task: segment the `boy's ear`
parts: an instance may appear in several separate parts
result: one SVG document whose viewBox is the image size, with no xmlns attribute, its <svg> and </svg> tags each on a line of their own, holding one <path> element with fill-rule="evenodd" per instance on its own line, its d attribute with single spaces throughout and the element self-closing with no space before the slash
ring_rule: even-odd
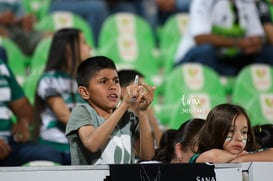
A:
<svg viewBox="0 0 273 181">
<path fill-rule="evenodd" d="M 87 87 L 81 86 L 79 86 L 78 89 L 78 91 L 81 97 L 86 100 L 89 99 L 89 93 L 86 88 Z"/>
</svg>

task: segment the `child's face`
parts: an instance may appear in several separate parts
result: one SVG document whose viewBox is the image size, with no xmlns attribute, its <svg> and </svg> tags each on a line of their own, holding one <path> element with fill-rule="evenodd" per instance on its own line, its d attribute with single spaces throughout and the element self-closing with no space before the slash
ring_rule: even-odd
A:
<svg viewBox="0 0 273 181">
<path fill-rule="evenodd" d="M 96 109 L 102 110 L 105 111 L 112 111 L 118 105 L 120 98 L 121 90 L 118 77 L 117 71 L 113 69 L 103 69 L 99 71 L 90 79 L 89 84 L 89 86 L 87 90 L 89 94 L 89 98 L 88 101 L 90 105 Z"/>
<path fill-rule="evenodd" d="M 248 126 L 246 117 L 243 115 L 239 115 L 236 120 L 234 120 L 231 127 L 228 135 L 225 141 L 223 146 L 224 150 L 228 151 L 233 154 L 237 154 L 241 153 L 244 149 L 246 145 L 247 141 Z"/>
</svg>

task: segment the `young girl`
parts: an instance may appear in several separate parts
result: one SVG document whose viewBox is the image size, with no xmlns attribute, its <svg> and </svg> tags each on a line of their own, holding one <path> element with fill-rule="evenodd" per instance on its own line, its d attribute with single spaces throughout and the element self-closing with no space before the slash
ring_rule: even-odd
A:
<svg viewBox="0 0 273 181">
<path fill-rule="evenodd" d="M 159 148 L 155 150 L 155 155 L 153 159 L 160 162 L 165 163 L 188 163 L 192 155 L 194 154 L 189 147 L 190 142 L 194 136 L 198 133 L 203 125 L 205 120 L 197 118 L 196 118 L 185 121 L 177 130 L 173 129 L 169 129 L 164 132 L 161 138 Z"/>
<path fill-rule="evenodd" d="M 73 28 L 66 28 L 58 31 L 54 34 L 48 57 L 48 60 L 43 74 L 38 83 L 36 91 L 35 106 L 35 121 L 41 121 L 39 140 L 42 143 L 50 145 L 59 151 L 63 153 L 64 160 L 63 164 L 67 165 L 70 164 L 70 156 L 68 140 L 65 135 L 65 127 L 70 115 L 71 110 L 77 103 L 84 103 L 83 99 L 79 95 L 77 91 L 77 84 L 75 79 L 77 66 L 84 60 L 90 56 L 91 49 L 86 42 L 82 32 L 80 30 Z"/>
<path fill-rule="evenodd" d="M 194 138 L 191 144 L 191 150 L 197 153 L 193 157 L 192 162 L 226 162 L 239 162 L 262 161 L 273 161 L 273 157 L 272 156 L 273 152 L 272 148 L 257 152 L 252 151 L 257 151 L 258 147 L 255 142 L 255 138 L 252 129 L 250 120 L 246 112 L 242 107 L 238 105 L 230 104 L 227 103 L 218 105 L 212 109 L 209 113 L 205 122 L 201 130 Z"/>
</svg>

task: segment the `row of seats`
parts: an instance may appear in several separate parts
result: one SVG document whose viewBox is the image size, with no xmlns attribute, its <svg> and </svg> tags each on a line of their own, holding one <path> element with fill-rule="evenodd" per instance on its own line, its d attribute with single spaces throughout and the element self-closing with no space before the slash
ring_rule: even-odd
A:
<svg viewBox="0 0 273 181">
<path fill-rule="evenodd" d="M 186 24 L 187 14 L 178 14 L 172 17 L 160 31 L 162 46 L 160 45 L 158 50 L 150 25 L 145 20 L 135 14 L 125 13 L 118 13 L 111 16 L 104 22 L 100 35 L 99 42 L 99 47 L 94 47 L 94 39 L 92 33 L 92 31 L 84 20 L 79 16 L 70 12 L 58 11 L 42 18 L 34 27 L 39 30 L 54 32 L 60 28 L 69 27 L 75 27 L 82 30 L 87 40 L 87 42 L 93 49 L 93 54 L 110 56 L 120 67 L 128 67 L 132 66 L 137 69 L 142 69 L 146 67 L 143 74 L 147 73 L 147 77 L 153 76 L 157 74 L 159 69 L 163 66 L 164 72 L 169 72 L 172 67 L 172 60 L 173 56 L 170 56 L 169 47 L 174 47 L 178 42 L 183 33 Z M 7 49 L 11 68 L 17 76 L 22 77 L 25 73 L 22 68 L 24 67 L 31 71 L 36 69 L 36 67 L 44 64 L 50 43 L 48 39 L 43 39 L 37 46 L 32 57 L 24 57 L 19 48 L 10 40 L 6 38 L 2 38 L 2 45 Z M 17 62 L 17 66 L 12 65 L 13 60 Z M 158 81 L 156 75 L 152 80 Z M 164 65 L 165 61 L 168 67 L 167 69 Z M 12 52 L 16 50 L 16 54 Z"/>
<path fill-rule="evenodd" d="M 179 41 L 183 36 L 188 19 L 188 14 L 177 14 L 169 18 L 163 27 L 159 31 L 160 38 L 159 49 L 157 49 L 152 32 L 148 24 L 141 18 L 133 14 L 125 13 L 120 13 L 110 16 L 105 22 L 101 30 L 98 48 L 94 47 L 94 42 L 92 32 L 83 19 L 69 12 L 55 12 L 41 19 L 37 24 L 35 28 L 42 30 L 55 31 L 63 27 L 76 27 L 82 30 L 94 52 L 93 55 L 105 55 L 115 60 L 118 68 L 133 68 L 143 72 L 149 82 L 157 86 L 157 93 L 164 96 L 162 104 L 155 100 L 156 112 L 162 123 L 171 127 L 176 127 L 181 124 L 181 120 L 185 120 L 192 117 L 205 117 L 210 108 L 217 104 L 230 101 L 227 98 L 227 93 L 218 75 L 213 70 L 199 64 L 185 64 L 173 70 L 173 58 L 175 50 Z M 249 92 L 257 93 L 254 83 L 261 82 L 265 84 L 271 83 L 272 71 L 271 67 L 266 69 L 262 64 L 261 66 L 254 66 L 253 74 L 253 78 L 250 76 L 249 69 L 244 69 L 236 79 L 234 89 L 232 92 L 232 102 L 241 104 L 250 110 L 259 104 L 260 108 L 256 108 L 254 114 L 250 112 L 254 124 L 262 122 L 272 121 L 272 94 L 272 87 L 258 95 L 246 94 Z M 25 80 L 24 77 L 24 68 L 20 68 L 26 65 L 26 59 L 20 55 L 20 51 L 13 42 L 5 38 L 0 39 L 1 44 L 7 49 L 11 67 L 22 84 L 28 97 L 33 102 L 36 84 L 46 62 L 51 40 L 50 36 L 39 43 L 29 63 L 29 68 L 30 72 Z M 265 78 L 264 75 L 269 75 L 269 79 L 258 79 L 256 75 L 260 75 L 261 78 Z M 242 76 L 243 72 L 247 70 L 248 79 Z M 237 85 L 243 85 L 250 90 L 245 90 Z M 239 99 L 243 97 L 246 102 Z M 248 86 L 253 84 L 253 88 Z M 252 80 L 252 83 L 246 83 Z M 254 77 L 257 82 L 253 81 Z"/>
<path fill-rule="evenodd" d="M 111 16 L 105 21 L 100 34 L 99 43 L 99 48 L 94 47 L 94 40 L 92 35 L 92 31 L 84 20 L 79 16 L 70 12 L 58 11 L 44 17 L 36 24 L 35 29 L 54 32 L 63 27 L 75 27 L 81 29 L 85 35 L 87 42 L 93 49 L 93 55 L 104 55 L 113 59 L 119 69 L 124 68 L 133 68 L 138 70 L 146 76 L 148 82 L 158 86 L 158 93 L 162 92 L 161 85 L 164 74 L 170 71 L 165 68 L 163 62 L 168 62 L 169 68 L 170 70 L 172 60 L 167 58 L 169 55 L 167 50 L 175 40 L 176 44 L 183 33 L 187 20 L 187 14 L 178 14 L 171 17 L 161 31 L 162 36 L 162 47 L 166 47 L 166 50 L 156 48 L 156 45 L 151 28 L 145 20 L 135 14 L 125 13 L 118 13 Z M 51 42 L 51 37 L 47 37 L 40 41 L 31 57 L 24 57 L 17 45 L 7 38 L 2 38 L 1 44 L 6 48 L 8 54 L 9 64 L 20 83 L 27 91 L 32 102 L 34 84 L 41 73 L 46 62 Z"/>
<path fill-rule="evenodd" d="M 273 67 L 265 64 L 253 64 L 248 66 L 241 70 L 235 80 L 234 86 L 231 99 L 228 101 L 220 76 L 215 71 L 208 67 L 197 63 L 186 63 L 188 64 L 183 64 L 173 70 L 165 80 L 164 85 L 164 103 L 155 110 L 160 119 L 162 124 L 172 128 L 178 128 L 183 121 L 195 117 L 205 118 L 211 108 L 218 104 L 229 102 L 241 105 L 246 109 L 253 125 L 268 123 L 273 123 Z"/>
</svg>

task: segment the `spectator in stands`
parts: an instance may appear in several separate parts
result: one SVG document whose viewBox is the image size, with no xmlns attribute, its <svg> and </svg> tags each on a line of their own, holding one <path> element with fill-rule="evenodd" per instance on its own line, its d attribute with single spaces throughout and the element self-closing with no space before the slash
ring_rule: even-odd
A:
<svg viewBox="0 0 273 181">
<path fill-rule="evenodd" d="M 260 18 L 262 24 L 264 29 L 267 41 L 269 44 L 273 45 L 273 19 L 272 21 L 273 16 L 271 16 L 270 9 L 269 5 L 273 6 L 273 1 L 269 2 L 270 1 L 260 0 L 256 0 L 256 6 L 257 6 Z"/>
<path fill-rule="evenodd" d="M 147 84 L 133 85 L 128 86 L 121 102 L 120 100 L 121 92 L 118 75 L 114 62 L 109 58 L 102 56 L 89 58 L 78 66 L 77 76 L 78 90 L 83 98 L 89 104 L 79 105 L 73 109 L 66 128 L 66 134 L 69 139 L 71 150 L 72 165 L 103 164 L 111 164 L 134 163 L 133 142 L 132 136 L 137 126 L 139 126 L 140 132 L 140 159 L 146 160 L 150 160 L 154 153 L 154 147 L 151 127 L 149 123 L 147 110 L 153 99 L 154 92 L 154 88 Z M 132 106 L 135 106 L 136 114 L 127 109 Z"/>
<path fill-rule="evenodd" d="M 0 90 L 1 94 L 0 103 L 0 166 L 21 166 L 32 161 L 43 160 L 51 161 L 57 163 L 61 163 L 61 155 L 56 151 L 50 147 L 45 145 L 37 144 L 30 140 L 30 134 L 29 130 L 33 114 L 33 108 L 27 98 L 26 98 L 22 89 L 16 80 L 13 74 L 7 65 L 0 58 Z M 14 115 L 14 120 L 12 115 Z"/>
<path fill-rule="evenodd" d="M 190 144 L 191 151 L 195 153 L 192 157 L 192 162 L 211 162 L 215 163 L 219 162 L 223 163 L 230 162 L 239 162 L 262 161 L 273 161 L 273 148 L 259 149 L 259 146 L 255 142 L 255 138 L 248 115 L 242 107 L 238 105 L 231 104 L 225 103 L 227 104 L 221 104 L 216 106 L 209 112 L 207 117 L 202 128 L 196 135 Z"/>
<path fill-rule="evenodd" d="M 95 41 L 95 46 L 97 46 L 98 38 L 99 34 L 102 24 L 106 18 L 109 14 L 108 8 L 106 3 L 105 0 L 52 0 L 49 9 L 49 13 L 57 11 L 69 11 L 76 14 L 80 16 L 87 21 L 90 26 L 90 28 L 93 32 L 93 36 Z"/>
<path fill-rule="evenodd" d="M 188 13 L 191 0 L 136 0 L 135 6 L 137 10 L 137 13 L 145 19 L 151 26 L 153 30 L 155 39 L 159 44 L 159 38 L 157 32 L 158 32 L 158 28 L 164 24 L 170 16 L 180 12 Z"/>
<path fill-rule="evenodd" d="M 163 25 L 168 18 L 172 15 L 176 13 L 182 12 L 187 13 L 189 12 L 189 8 L 190 6 L 191 0 L 155 0 L 158 9 L 158 13 L 159 25 Z"/>
<path fill-rule="evenodd" d="M 6 0 L 1 0 L 0 3 L 0 35 L 3 36 L 7 37 L 13 40 L 20 48 L 25 55 L 30 56 L 31 56 L 38 42 L 44 37 L 48 35 L 48 33 L 34 30 L 34 25 L 36 21 L 35 16 L 31 14 L 26 14 L 24 13 L 22 4 L 21 0 L 12 0 L 14 1 Z"/>
<path fill-rule="evenodd" d="M 123 69 L 118 71 L 118 75 L 120 83 L 121 89 L 121 101 L 126 93 L 126 90 L 127 86 L 135 84 L 134 83 L 134 81 L 137 74 L 139 77 L 139 84 L 145 83 L 144 82 L 144 75 L 139 72 L 139 71 L 132 69 Z M 155 148 L 159 146 L 159 144 L 161 137 L 162 133 L 162 129 L 159 122 L 154 114 L 152 107 L 153 106 L 149 106 L 148 110 L 148 114 L 149 122 L 151 126 L 152 129 L 155 142 Z M 135 149 L 136 153 L 135 154 L 137 158 L 139 154 L 139 129 L 136 130 L 138 131 L 134 134 L 135 140 Z M 135 112 L 134 107 L 130 107 L 129 110 L 131 110 L 134 112 Z"/>
<path fill-rule="evenodd" d="M 178 47 L 175 57 L 175 65 L 190 62 L 196 62 L 204 64 L 214 69 L 221 75 L 232 76 L 237 75 L 240 70 L 245 66 L 252 63 L 264 63 L 273 65 L 273 48 L 263 43 L 264 33 L 255 5 L 251 0 L 247 1 L 233 0 L 193 0 L 191 4 L 189 26 Z"/>
<path fill-rule="evenodd" d="M 65 128 L 69 118 L 70 112 L 77 104 L 84 103 L 84 101 L 77 92 L 76 73 L 76 68 L 82 61 L 91 56 L 90 52 L 91 50 L 84 37 L 83 33 L 79 30 L 75 28 L 65 28 L 59 30 L 54 34 L 49 52 L 47 63 L 43 74 L 38 82 L 36 91 L 35 104 L 35 122 L 42 124 L 35 127 L 39 130 L 37 134 L 36 132 L 34 137 L 39 137 L 40 142 L 51 146 L 62 153 L 64 157 L 63 165 L 70 165 L 70 154 L 68 141 L 65 135 Z"/>
<path fill-rule="evenodd" d="M 156 149 L 154 158 L 152 159 L 163 163 L 186 163 L 191 162 L 190 159 L 192 157 L 193 153 L 190 148 L 189 145 L 192 139 L 200 130 L 203 125 L 205 120 L 197 118 L 196 118 L 185 121 L 177 130 L 173 129 L 169 129 L 163 132 L 163 134 L 160 141 L 160 145 L 158 149 Z"/>
</svg>

